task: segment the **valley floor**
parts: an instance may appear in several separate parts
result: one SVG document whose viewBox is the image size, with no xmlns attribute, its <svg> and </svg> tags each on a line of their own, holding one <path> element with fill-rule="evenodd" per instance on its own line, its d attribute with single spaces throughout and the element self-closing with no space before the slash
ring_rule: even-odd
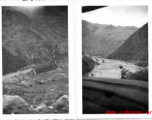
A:
<svg viewBox="0 0 152 120">
<path fill-rule="evenodd" d="M 124 68 L 134 73 L 135 72 L 136 72 L 139 67 L 134 64 L 135 63 L 130 63 L 123 61 L 108 59 L 100 58 L 96 58 L 98 61 L 99 65 L 95 66 L 94 68 L 89 75 L 90 76 L 95 77 L 110 78 L 116 78 L 120 79 L 121 77 L 121 69 L 119 67 L 120 65 L 124 67 L 122 68 Z"/>
</svg>

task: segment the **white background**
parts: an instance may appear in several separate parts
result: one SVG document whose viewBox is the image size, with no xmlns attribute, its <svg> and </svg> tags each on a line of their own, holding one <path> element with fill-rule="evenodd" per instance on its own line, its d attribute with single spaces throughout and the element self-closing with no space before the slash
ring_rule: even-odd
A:
<svg viewBox="0 0 152 120">
<path fill-rule="evenodd" d="M 62 119 L 93 118 L 152 118 L 152 114 L 131 115 L 119 114 L 112 115 L 106 114 L 83 115 L 82 112 L 82 19 L 81 10 L 82 6 L 94 6 L 92 5 L 101 6 L 99 5 L 104 6 L 113 5 L 118 6 L 133 5 L 137 6 L 138 5 L 148 5 L 148 12 L 149 16 L 148 17 L 149 28 L 149 67 L 149 110 L 152 111 L 152 87 L 151 89 L 152 84 L 151 77 L 152 79 L 151 73 L 150 75 L 152 65 L 150 61 L 152 61 L 151 53 L 152 49 L 151 45 L 152 41 L 150 41 L 152 37 L 151 35 L 152 27 L 151 20 L 152 22 L 152 0 L 50 0 L 44 1 L 44 0 L 28 2 L 23 1 L 21 2 L 13 0 L 13 2 L 11 2 L 7 0 L 7 2 L 1 1 L 0 2 L 0 32 L 1 40 L 2 40 L 2 24 L 1 6 L 24 6 L 28 5 L 33 6 L 43 6 L 64 5 L 68 5 L 68 32 L 69 38 L 68 36 L 69 46 L 69 99 L 70 105 L 69 114 L 41 114 L 35 115 L 31 114 L 23 115 L 3 115 L 2 112 L 2 89 L 0 89 L 0 119 Z M 0 52 L 1 54 L 0 57 L 0 61 L 1 59 L 0 66 L 1 80 L 2 82 L 2 41 L 0 43 L 1 50 L 0 48 Z M 2 88 L 2 83 L 1 81 L 0 84 L 0 88 Z"/>
</svg>

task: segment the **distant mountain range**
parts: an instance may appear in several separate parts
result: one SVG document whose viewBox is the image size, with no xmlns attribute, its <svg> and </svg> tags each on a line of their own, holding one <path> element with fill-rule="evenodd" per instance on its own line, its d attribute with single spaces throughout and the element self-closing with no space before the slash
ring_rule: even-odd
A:
<svg viewBox="0 0 152 120">
<path fill-rule="evenodd" d="M 148 23 L 147 23 L 128 38 L 115 52 L 108 56 L 109 59 L 126 60 L 126 61 L 135 60 L 133 61 L 142 60 L 148 60 Z"/>
<path fill-rule="evenodd" d="M 87 51 L 90 55 L 95 55 L 99 56 L 106 57 L 112 53 L 125 42 L 126 39 L 136 31 L 138 30 L 138 28 L 133 26 L 125 26 L 127 27 L 121 26 L 106 25 L 100 24 L 96 24 L 88 22 L 83 20 L 82 23 L 82 37 L 83 49 Z"/>
<path fill-rule="evenodd" d="M 3 74 L 6 74 L 17 70 L 28 65 L 35 64 L 51 63 L 56 61 L 56 63 L 61 63 L 66 61 L 67 63 L 68 51 L 68 22 L 67 11 L 62 11 L 57 8 L 59 7 L 52 7 L 49 13 L 50 14 L 43 13 L 43 11 L 34 16 L 29 16 L 22 12 L 5 8 L 3 6 L 2 13 L 2 35 L 3 57 Z"/>
</svg>

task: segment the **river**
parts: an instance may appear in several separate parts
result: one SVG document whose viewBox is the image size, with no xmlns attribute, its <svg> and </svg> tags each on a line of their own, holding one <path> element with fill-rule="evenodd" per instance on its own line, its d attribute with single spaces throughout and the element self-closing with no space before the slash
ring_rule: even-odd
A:
<svg viewBox="0 0 152 120">
<path fill-rule="evenodd" d="M 134 73 L 135 72 L 136 72 L 139 67 L 137 66 L 133 63 L 129 63 L 124 61 L 116 60 L 108 59 L 100 58 L 96 58 L 98 61 L 99 65 L 96 65 L 89 75 L 90 77 L 92 74 L 92 77 L 96 77 L 109 78 L 116 78 L 120 79 L 121 77 L 121 70 L 123 70 L 119 68 L 120 65 L 124 66 L 122 67 Z"/>
</svg>

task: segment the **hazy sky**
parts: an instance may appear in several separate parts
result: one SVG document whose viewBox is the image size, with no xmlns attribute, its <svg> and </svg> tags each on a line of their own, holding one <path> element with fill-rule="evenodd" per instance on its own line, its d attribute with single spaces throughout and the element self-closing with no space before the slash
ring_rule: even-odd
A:
<svg viewBox="0 0 152 120">
<path fill-rule="evenodd" d="M 68 7 L 66 6 L 7 6 L 9 7 L 4 7 L 4 9 L 10 9 L 14 10 L 19 11 L 29 16 L 29 17 L 33 17 L 42 13 L 43 13 L 44 16 L 44 13 L 47 17 L 50 13 L 55 13 L 55 14 L 63 12 L 64 13 L 66 13 L 68 11 Z"/>
<path fill-rule="evenodd" d="M 106 7 L 89 12 L 83 13 L 82 14 L 82 19 L 93 23 L 106 24 L 111 24 L 117 26 L 119 25 L 124 26 L 133 26 L 140 27 L 144 25 L 144 24 L 148 22 L 148 7 L 146 6 L 109 6 L 107 7 Z"/>
</svg>

